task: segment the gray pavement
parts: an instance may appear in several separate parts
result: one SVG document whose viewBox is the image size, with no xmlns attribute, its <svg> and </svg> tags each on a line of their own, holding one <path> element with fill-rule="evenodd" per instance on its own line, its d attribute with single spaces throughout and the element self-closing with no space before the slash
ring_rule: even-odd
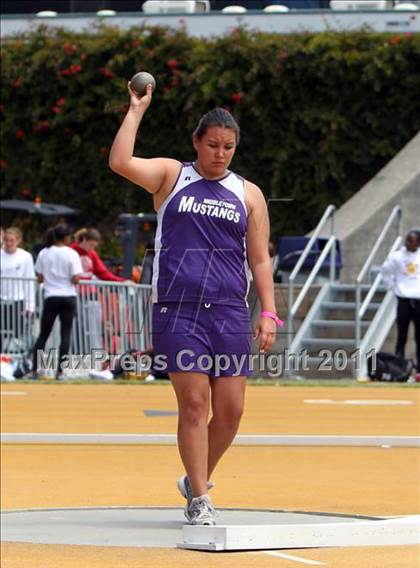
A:
<svg viewBox="0 0 420 568">
<path fill-rule="evenodd" d="M 1 516 L 1 541 L 7 541 L 48 544 L 88 545 L 130 547 L 175 547 L 182 539 L 182 528 L 185 523 L 182 508 L 136 508 L 112 507 L 104 508 L 39 509 L 12 511 L 2 511 Z M 262 525 L 344 523 L 360 521 L 361 517 L 341 516 L 319 513 L 293 512 L 258 510 L 239 510 L 219 509 L 218 525 Z"/>
</svg>

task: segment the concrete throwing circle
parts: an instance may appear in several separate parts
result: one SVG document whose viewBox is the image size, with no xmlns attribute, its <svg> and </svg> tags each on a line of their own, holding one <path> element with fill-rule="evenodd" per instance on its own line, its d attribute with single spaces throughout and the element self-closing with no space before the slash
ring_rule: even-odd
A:
<svg viewBox="0 0 420 568">
<path fill-rule="evenodd" d="M 109 508 L 82 508 L 34 509 L 3 511 L 1 515 L 1 541 L 7 541 L 43 544 L 85 545 L 131 547 L 175 547 L 181 539 L 182 529 L 186 522 L 183 513 L 183 509 L 159 507 L 148 508 L 136 507 L 111 507 Z M 218 525 L 260 525 L 350 523 L 366 519 L 374 520 L 372 517 L 349 516 L 318 513 L 244 509 L 218 509 Z"/>
</svg>

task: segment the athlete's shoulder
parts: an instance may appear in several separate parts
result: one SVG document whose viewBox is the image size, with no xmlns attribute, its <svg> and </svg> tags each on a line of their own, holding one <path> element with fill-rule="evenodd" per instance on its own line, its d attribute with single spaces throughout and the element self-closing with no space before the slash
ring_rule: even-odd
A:
<svg viewBox="0 0 420 568">
<path fill-rule="evenodd" d="M 244 183 L 247 190 L 248 188 L 250 191 L 257 192 L 262 192 L 261 188 L 258 185 L 251 181 L 246 179 L 244 179 Z"/>
<path fill-rule="evenodd" d="M 184 166 L 184 163 L 183 163 L 178 160 L 171 158 L 160 158 L 158 159 L 162 160 L 162 165 L 165 167 L 166 171 L 166 175 L 178 175 L 179 171 L 181 171 Z"/>
<path fill-rule="evenodd" d="M 253 201 L 258 200 L 265 199 L 263 192 L 259 186 L 253 182 L 245 179 L 244 182 L 245 192 L 246 198 Z"/>
<path fill-rule="evenodd" d="M 252 212 L 263 211 L 266 207 L 266 200 L 264 195 L 260 187 L 253 182 L 246 179 L 244 184 L 245 190 L 245 199 L 247 207 L 248 213 L 251 214 Z"/>
<path fill-rule="evenodd" d="M 165 198 L 173 189 L 177 183 L 184 169 L 184 163 L 174 159 L 170 158 L 159 158 L 162 162 L 162 164 L 165 169 L 165 176 L 162 185 L 159 190 L 155 193 L 155 197 Z"/>
</svg>

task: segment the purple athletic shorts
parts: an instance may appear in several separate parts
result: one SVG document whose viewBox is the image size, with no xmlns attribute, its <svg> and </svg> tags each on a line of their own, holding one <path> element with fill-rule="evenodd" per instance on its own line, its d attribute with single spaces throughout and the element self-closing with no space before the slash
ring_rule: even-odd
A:
<svg viewBox="0 0 420 568">
<path fill-rule="evenodd" d="M 252 374 L 252 366 L 250 362 L 251 342 L 252 332 L 249 311 L 245 305 L 240 307 L 206 303 L 154 303 L 152 319 L 154 366 L 165 372 L 197 372 L 204 373 L 213 378 L 223 376 L 247 376 Z"/>
</svg>

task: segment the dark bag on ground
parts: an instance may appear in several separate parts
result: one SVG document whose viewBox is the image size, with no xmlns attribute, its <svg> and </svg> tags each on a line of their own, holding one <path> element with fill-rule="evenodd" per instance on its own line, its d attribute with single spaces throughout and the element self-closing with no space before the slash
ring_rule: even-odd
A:
<svg viewBox="0 0 420 568">
<path fill-rule="evenodd" d="M 409 378 L 414 367 L 414 362 L 410 359 L 404 359 L 396 355 L 384 352 L 379 352 L 374 355 L 368 356 L 367 361 L 368 375 L 370 379 L 374 381 L 397 382 L 406 382 Z"/>
</svg>

